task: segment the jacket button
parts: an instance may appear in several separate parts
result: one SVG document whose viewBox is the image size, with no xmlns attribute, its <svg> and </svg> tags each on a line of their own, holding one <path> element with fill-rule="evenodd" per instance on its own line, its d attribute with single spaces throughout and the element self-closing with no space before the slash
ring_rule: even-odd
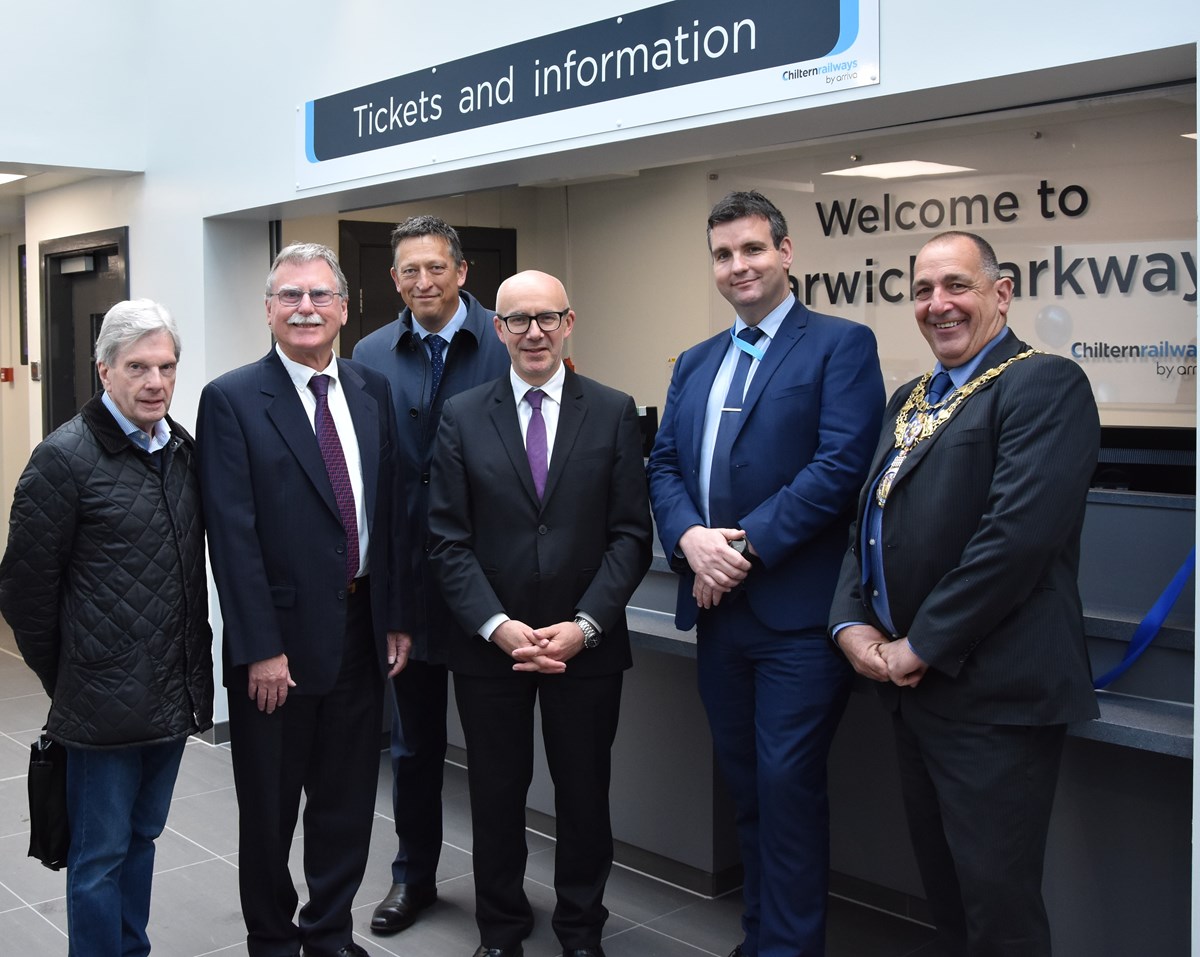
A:
<svg viewBox="0 0 1200 957">
<path fill-rule="evenodd" d="M 418 408 L 410 408 L 408 413 L 411 418 L 417 418 L 419 414 Z"/>
<path fill-rule="evenodd" d="M 426 472 L 421 474 L 421 485 L 430 485 L 430 473 Z"/>
<path fill-rule="evenodd" d="M 545 524 L 539 525 L 537 530 L 539 535 L 544 535 L 548 533 L 549 529 Z"/>
<path fill-rule="evenodd" d="M 339 554 L 343 554 L 345 551 L 345 545 L 339 544 L 334 550 Z"/>
</svg>

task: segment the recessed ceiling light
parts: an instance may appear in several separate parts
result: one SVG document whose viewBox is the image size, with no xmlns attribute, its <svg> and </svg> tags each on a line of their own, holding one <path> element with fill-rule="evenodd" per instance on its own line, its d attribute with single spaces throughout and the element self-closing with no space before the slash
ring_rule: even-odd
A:
<svg viewBox="0 0 1200 957">
<path fill-rule="evenodd" d="M 0 173 L 0 185 L 26 178 L 25 174 Z"/>
<path fill-rule="evenodd" d="M 888 179 L 925 176 L 976 171 L 972 168 L 922 161 L 899 161 L 895 162 L 859 166 L 826 172 L 822 175 L 839 176 L 855 176 Z"/>
</svg>

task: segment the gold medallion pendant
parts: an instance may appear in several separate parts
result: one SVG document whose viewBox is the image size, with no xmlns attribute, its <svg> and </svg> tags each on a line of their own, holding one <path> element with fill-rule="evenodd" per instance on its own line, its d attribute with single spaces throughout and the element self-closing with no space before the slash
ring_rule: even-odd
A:
<svg viewBox="0 0 1200 957">
<path fill-rule="evenodd" d="M 1016 362 L 1038 353 L 1038 350 L 1031 349 L 1014 356 L 997 366 L 989 369 L 960 388 L 952 390 L 937 403 L 931 405 L 927 399 L 927 387 L 933 375 L 932 371 L 925 373 L 917 383 L 897 415 L 894 430 L 894 447 L 900 450 L 882 476 L 876 487 L 876 503 L 880 508 L 884 508 L 894 480 L 907 455 L 922 441 L 930 437 L 948 420 L 967 398 L 988 382 L 994 379 Z"/>
</svg>

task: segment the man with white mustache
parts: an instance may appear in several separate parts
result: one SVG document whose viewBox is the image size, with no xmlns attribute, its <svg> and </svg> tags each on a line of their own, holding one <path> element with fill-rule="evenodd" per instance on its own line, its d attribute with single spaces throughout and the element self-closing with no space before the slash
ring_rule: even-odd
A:
<svg viewBox="0 0 1200 957">
<path fill-rule="evenodd" d="M 333 343 L 346 318 L 347 283 L 332 250 L 318 244 L 295 244 L 280 251 L 267 280 L 265 313 L 277 344 L 264 358 L 211 381 L 201 396 L 198 426 L 201 480 L 211 559 L 223 616 L 224 677 L 229 699 L 229 725 L 240 820 L 239 879 L 249 957 L 363 957 L 367 952 L 353 940 L 351 907 L 367 861 L 376 786 L 384 674 L 392 677 L 404 667 L 411 642 L 407 625 L 409 602 L 401 600 L 398 555 L 406 552 L 402 494 L 395 459 L 395 421 L 388 383 L 380 373 L 334 356 Z M 310 898 L 295 917 L 298 898 L 287 866 L 302 792 L 304 796 L 304 872 Z"/>
</svg>

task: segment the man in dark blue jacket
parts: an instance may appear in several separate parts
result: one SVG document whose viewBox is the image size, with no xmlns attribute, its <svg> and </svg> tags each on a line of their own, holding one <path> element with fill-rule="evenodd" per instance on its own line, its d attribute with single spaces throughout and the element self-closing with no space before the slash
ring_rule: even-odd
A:
<svg viewBox="0 0 1200 957">
<path fill-rule="evenodd" d="M 392 865 L 392 885 L 372 915 L 372 931 L 385 936 L 406 929 L 436 898 L 436 877 L 442 841 L 441 795 L 446 744 L 447 678 L 445 636 L 450 626 L 449 612 L 427 568 L 429 478 L 433 444 L 445 399 L 504 374 L 509 365 L 508 353 L 492 329 L 494 312 L 462 289 L 468 269 L 456 229 L 432 216 L 415 216 L 398 225 L 392 233 L 393 265 L 391 275 L 406 305 L 397 319 L 358 342 L 353 358 L 387 375 L 395 405 L 411 552 L 399 558 L 418 596 L 412 618 L 414 642 L 407 667 L 393 679 L 392 745 L 394 819 L 399 847 Z"/>
</svg>

